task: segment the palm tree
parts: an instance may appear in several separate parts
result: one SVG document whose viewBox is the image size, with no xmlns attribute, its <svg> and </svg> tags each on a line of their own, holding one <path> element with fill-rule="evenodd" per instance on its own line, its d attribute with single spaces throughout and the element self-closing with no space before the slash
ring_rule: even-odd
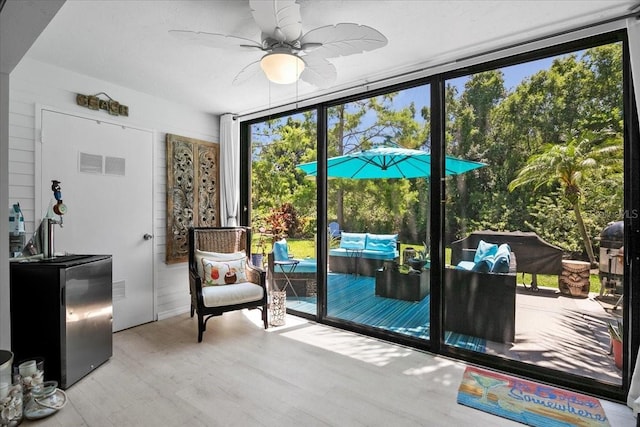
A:
<svg viewBox="0 0 640 427">
<path fill-rule="evenodd" d="M 517 177 L 511 181 L 508 187 L 510 192 L 520 186 L 533 185 L 534 191 L 543 186 L 560 185 L 563 190 L 563 195 L 573 208 L 579 233 L 581 235 L 586 252 L 592 265 L 597 265 L 591 241 L 582 217 L 581 203 L 583 196 L 582 182 L 594 169 L 621 167 L 622 157 L 622 149 L 621 136 L 611 131 L 606 130 L 598 132 L 587 131 L 577 136 L 573 136 L 566 144 L 546 144 L 542 153 L 532 156 L 518 173 Z"/>
</svg>

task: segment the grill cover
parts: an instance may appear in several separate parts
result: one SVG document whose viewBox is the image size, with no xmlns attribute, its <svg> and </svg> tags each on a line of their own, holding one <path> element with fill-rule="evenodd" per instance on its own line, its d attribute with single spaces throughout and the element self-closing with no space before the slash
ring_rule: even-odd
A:
<svg viewBox="0 0 640 427">
<path fill-rule="evenodd" d="M 462 254 L 464 249 L 476 249 L 480 240 L 484 240 L 485 242 L 498 244 L 507 243 L 516 257 L 517 271 L 535 274 L 545 274 L 558 275 L 562 273 L 562 263 L 563 253 L 562 249 L 543 240 L 535 232 L 523 232 L 519 231 L 511 232 L 500 232 L 488 230 L 474 232 L 465 238 L 451 243 L 452 252 L 451 261 L 452 265 L 456 265 L 463 259 Z"/>
</svg>

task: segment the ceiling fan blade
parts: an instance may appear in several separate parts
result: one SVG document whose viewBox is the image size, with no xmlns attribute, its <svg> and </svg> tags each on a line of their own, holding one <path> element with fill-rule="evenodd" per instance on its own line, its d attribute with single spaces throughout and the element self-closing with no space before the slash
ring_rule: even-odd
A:
<svg viewBox="0 0 640 427">
<path fill-rule="evenodd" d="M 322 43 L 307 43 L 303 45 L 300 45 L 300 50 L 306 53 L 308 53 L 322 46 Z"/>
<path fill-rule="evenodd" d="M 213 48 L 231 48 L 242 47 L 263 49 L 260 43 L 250 39 L 221 34 L 183 30 L 169 30 L 169 34 L 176 38 L 186 41 L 193 42 Z"/>
<path fill-rule="evenodd" d="M 281 42 L 292 42 L 298 39 L 302 32 L 300 5 L 294 0 L 250 0 L 250 5 L 253 17 L 256 23 L 261 30 L 263 35 L 263 40 L 267 38 L 271 38 Z"/>
<path fill-rule="evenodd" d="M 262 73 L 262 69 L 260 67 L 260 59 L 251 63 L 242 69 L 235 77 L 232 83 L 233 86 L 238 86 L 253 78 L 257 75 Z"/>
<path fill-rule="evenodd" d="M 309 55 L 328 58 L 351 55 L 377 49 L 387 45 L 388 39 L 378 31 L 368 26 L 351 23 L 340 23 L 338 24 L 321 27 L 311 30 L 302 36 L 300 40 L 302 48 L 308 44 L 322 44 L 313 49 Z"/>
<path fill-rule="evenodd" d="M 300 79 L 319 88 L 327 88 L 334 82 L 337 77 L 337 72 L 335 66 L 325 59 L 321 57 L 310 56 L 304 56 L 303 59 L 305 63 L 305 67 L 300 77 Z"/>
</svg>

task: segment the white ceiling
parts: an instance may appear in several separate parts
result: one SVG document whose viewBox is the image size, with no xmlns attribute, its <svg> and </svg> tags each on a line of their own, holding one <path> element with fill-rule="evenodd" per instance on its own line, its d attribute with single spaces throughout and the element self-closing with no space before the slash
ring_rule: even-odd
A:
<svg viewBox="0 0 640 427">
<path fill-rule="evenodd" d="M 67 0 L 27 53 L 27 57 L 215 114 L 230 112 L 245 114 L 285 103 L 448 62 L 463 57 L 623 15 L 638 7 L 638 0 L 532 0 L 524 1 L 398 0 L 376 1 L 354 0 L 300 0 L 303 33 L 317 27 L 342 22 L 352 22 L 376 28 L 389 39 L 388 45 L 378 50 L 329 60 L 337 69 L 337 80 L 331 89 L 320 90 L 302 81 L 292 85 L 271 85 L 262 74 L 240 86 L 232 86 L 233 79 L 242 68 L 258 58 L 255 52 L 240 50 L 221 50 L 183 42 L 169 35 L 168 29 L 181 29 L 228 34 L 260 41 L 260 33 L 253 20 L 247 0 L 212 1 L 192 0 L 169 1 L 135 0 Z"/>
</svg>

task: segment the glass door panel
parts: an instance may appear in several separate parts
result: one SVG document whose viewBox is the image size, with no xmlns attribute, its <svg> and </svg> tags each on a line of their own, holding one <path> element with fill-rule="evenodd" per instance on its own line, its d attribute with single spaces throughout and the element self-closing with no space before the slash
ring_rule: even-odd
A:
<svg viewBox="0 0 640 427">
<path fill-rule="evenodd" d="M 444 332 L 459 336 L 459 341 L 446 343 L 618 385 L 622 383 L 621 372 L 610 349 L 612 344 L 611 324 L 614 330 L 622 320 L 623 247 L 623 134 L 622 45 L 615 43 L 568 54 L 461 77 L 446 81 L 446 155 L 485 163 L 482 168 L 446 177 L 445 242 L 447 263 L 444 278 Z"/>
<path fill-rule="evenodd" d="M 316 316 L 317 299 L 317 222 L 316 183 L 314 179 L 310 179 L 299 169 L 298 165 L 315 159 L 317 149 L 316 126 L 317 119 L 315 111 L 308 111 L 250 125 L 250 132 L 252 152 L 251 175 L 252 200 L 251 221 L 253 232 L 253 251 L 261 258 L 259 262 L 267 272 L 267 281 L 271 291 L 281 291 L 286 293 L 286 308 Z"/>
<path fill-rule="evenodd" d="M 430 86 L 419 86 L 335 106 L 328 108 L 327 217 L 329 240 L 327 291 L 327 317 L 345 322 L 420 339 L 429 339 L 430 287 L 429 266 L 428 229 L 430 156 L 429 114 Z M 409 263 L 410 258 L 416 258 L 414 264 Z"/>
</svg>

